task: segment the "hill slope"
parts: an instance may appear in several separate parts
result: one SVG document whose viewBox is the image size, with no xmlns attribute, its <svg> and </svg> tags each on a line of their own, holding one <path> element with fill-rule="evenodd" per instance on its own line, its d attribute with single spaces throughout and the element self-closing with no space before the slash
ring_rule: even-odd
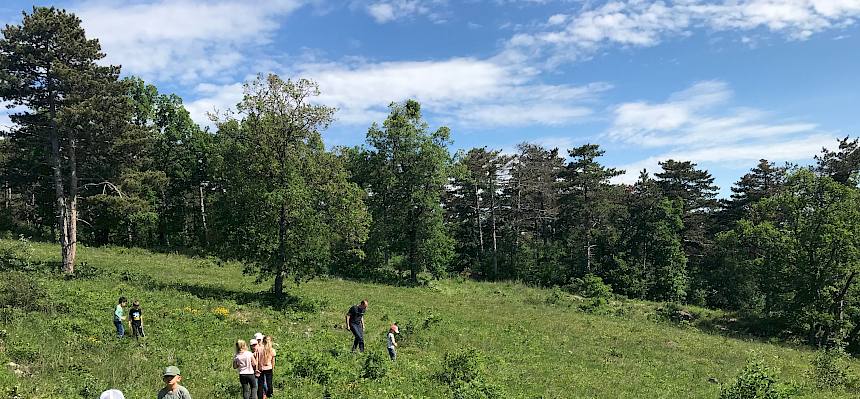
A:
<svg viewBox="0 0 860 399">
<path fill-rule="evenodd" d="M 130 398 L 153 397 L 161 385 L 159 369 L 171 363 L 181 367 L 185 384 L 196 398 L 237 398 L 238 380 L 230 366 L 233 342 L 259 331 L 273 335 L 280 348 L 275 377 L 278 397 L 320 398 L 324 388 L 316 381 L 330 375 L 328 386 L 333 397 L 399 398 L 451 397 L 450 389 L 433 377 L 442 370 L 443 355 L 471 347 L 478 351 L 486 383 L 502 388 L 507 398 L 716 398 L 721 386 L 710 379 L 729 384 L 750 357 L 760 357 L 781 370 L 781 379 L 805 383 L 804 375 L 814 354 L 808 350 L 724 337 L 656 320 L 653 304 L 632 301 L 614 302 L 583 311 L 576 298 L 510 283 L 483 283 L 449 280 L 421 288 L 396 287 L 323 278 L 290 287 L 290 301 L 276 305 L 262 292 L 271 285 L 241 274 L 241 265 L 121 248 L 80 248 L 81 277 L 66 281 L 47 271 L 0 272 L 6 292 L 18 289 L 16 304 L 1 310 L 2 361 L 18 363 L 18 377 L 8 366 L 0 374 L 2 389 L 25 398 L 95 397 L 103 388 L 118 387 Z M 351 335 L 340 327 L 347 307 L 365 297 L 371 302 L 366 319 L 369 352 L 385 354 L 384 335 L 390 322 L 397 321 L 404 330 L 398 361 L 389 367 L 386 376 L 375 379 L 359 378 L 368 355 L 350 355 Z M 148 338 L 116 340 L 110 316 L 119 295 L 141 300 Z M 32 258 L 44 262 L 58 260 L 55 245 L 32 244 Z M 848 393 L 816 392 L 804 387 L 802 397 L 851 397 Z"/>
</svg>

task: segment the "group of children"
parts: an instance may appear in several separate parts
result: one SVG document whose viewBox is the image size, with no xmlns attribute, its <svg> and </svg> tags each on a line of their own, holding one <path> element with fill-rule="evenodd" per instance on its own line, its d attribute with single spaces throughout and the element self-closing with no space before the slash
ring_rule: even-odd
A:
<svg viewBox="0 0 860 399">
<path fill-rule="evenodd" d="M 144 337 L 142 312 L 139 301 L 135 300 L 132 304 L 131 308 L 129 311 L 128 324 L 134 338 Z M 128 303 L 127 299 L 123 295 L 119 300 L 114 312 L 114 323 L 117 333 L 117 338 L 123 338 L 125 335 L 125 330 L 123 322 L 127 319 L 123 312 Z"/>
<path fill-rule="evenodd" d="M 273 375 L 276 351 L 271 337 L 258 332 L 247 342 L 241 339 L 235 341 L 235 355 L 233 359 L 233 368 L 238 371 L 242 391 L 243 399 L 261 399 L 273 397 Z M 144 337 L 142 311 L 139 301 L 135 300 L 128 312 L 128 319 L 125 315 L 125 308 L 129 303 L 123 295 L 119 300 L 114 312 L 113 319 L 118 338 L 123 338 L 125 334 L 124 322 L 127 318 L 129 327 L 134 338 Z M 165 368 L 162 378 L 165 386 L 158 394 L 158 399 L 192 399 L 187 389 L 179 384 L 182 378 L 179 369 L 173 365 Z M 360 344 L 360 348 L 363 353 L 363 333 L 364 327 L 363 316 L 367 306 L 367 300 L 363 300 L 359 305 L 353 306 L 347 316 L 347 324 Z M 387 336 L 387 350 L 392 361 L 397 359 L 395 334 L 399 334 L 399 326 L 395 323 L 390 326 Z M 102 393 L 100 399 L 124 399 L 122 391 L 112 389 Z M 353 351 L 359 345 L 353 344 Z"/>
<path fill-rule="evenodd" d="M 243 399 L 258 399 L 271 398 L 273 394 L 273 375 L 276 352 L 273 341 L 271 336 L 266 336 L 258 332 L 247 342 L 241 339 L 237 340 L 235 344 L 235 354 L 232 367 L 238 371 L 240 383 L 242 385 Z"/>
</svg>

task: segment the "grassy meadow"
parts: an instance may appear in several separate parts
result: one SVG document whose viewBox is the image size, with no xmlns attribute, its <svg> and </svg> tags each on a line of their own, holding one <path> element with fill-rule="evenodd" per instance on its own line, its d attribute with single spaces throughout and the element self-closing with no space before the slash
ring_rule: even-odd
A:
<svg viewBox="0 0 860 399">
<path fill-rule="evenodd" d="M 161 385 L 160 368 L 176 364 L 182 371 L 184 384 L 195 398 L 239 398 L 238 378 L 231 366 L 233 342 L 238 338 L 248 339 L 257 331 L 274 336 L 279 348 L 275 372 L 276 397 L 291 398 L 351 397 L 360 398 L 452 398 L 452 390 L 439 379 L 445 355 L 475 349 L 483 382 L 501 390 L 504 398 L 718 398 L 721 384 L 730 384 L 750 358 L 759 358 L 780 371 L 779 380 L 797 385 L 799 398 L 855 398 L 855 393 L 815 389 L 807 376 L 814 353 L 807 349 L 705 332 L 686 323 L 676 324 L 659 317 L 659 304 L 627 300 L 593 304 L 556 290 L 536 289 L 513 283 L 486 283 L 451 279 L 415 289 L 324 278 L 288 287 L 289 301 L 277 304 L 264 294 L 272 283 L 243 275 L 241 265 L 136 249 L 79 247 L 79 276 L 67 280 L 43 267 L 32 271 L 0 271 L 7 302 L 0 315 L 0 358 L 6 366 L 0 372 L 0 393 L 19 398 L 96 398 L 103 389 L 120 388 L 128 398 L 153 398 Z M 120 294 L 141 301 L 147 338 L 117 340 L 110 316 Z M 371 303 L 366 316 L 368 354 L 349 354 L 352 337 L 343 327 L 345 310 L 364 297 Z M 398 361 L 390 364 L 385 353 L 385 332 L 392 321 L 398 322 L 402 330 Z M 32 243 L 27 256 L 41 263 L 58 262 L 59 252 L 55 245 Z M 693 313 L 710 314 L 705 310 L 692 308 Z M 9 291 L 19 290 L 11 300 Z"/>
</svg>

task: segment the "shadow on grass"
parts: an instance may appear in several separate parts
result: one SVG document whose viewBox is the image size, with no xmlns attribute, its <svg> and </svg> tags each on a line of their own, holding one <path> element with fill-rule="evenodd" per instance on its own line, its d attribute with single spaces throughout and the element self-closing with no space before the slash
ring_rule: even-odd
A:
<svg viewBox="0 0 860 399">
<path fill-rule="evenodd" d="M 279 297 L 270 291 L 251 292 L 235 290 L 217 286 L 188 284 L 182 283 L 159 283 L 153 281 L 146 285 L 151 289 L 166 290 L 174 290 L 187 293 L 201 299 L 230 300 L 242 305 L 252 305 L 260 307 L 266 307 L 280 311 L 307 313 L 317 312 L 323 306 L 320 302 L 285 292 Z"/>
</svg>

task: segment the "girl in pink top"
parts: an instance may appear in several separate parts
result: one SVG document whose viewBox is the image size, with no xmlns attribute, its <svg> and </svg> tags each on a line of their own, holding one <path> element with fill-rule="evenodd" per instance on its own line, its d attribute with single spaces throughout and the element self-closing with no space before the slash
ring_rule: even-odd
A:
<svg viewBox="0 0 860 399">
<path fill-rule="evenodd" d="M 255 376 L 255 371 L 258 367 L 257 359 L 252 352 L 248 351 L 248 345 L 244 340 L 238 339 L 235 345 L 235 356 L 233 360 L 233 368 L 237 370 L 239 374 L 240 383 L 243 391 L 243 399 L 256 399 L 257 395 L 257 379 Z"/>
</svg>

